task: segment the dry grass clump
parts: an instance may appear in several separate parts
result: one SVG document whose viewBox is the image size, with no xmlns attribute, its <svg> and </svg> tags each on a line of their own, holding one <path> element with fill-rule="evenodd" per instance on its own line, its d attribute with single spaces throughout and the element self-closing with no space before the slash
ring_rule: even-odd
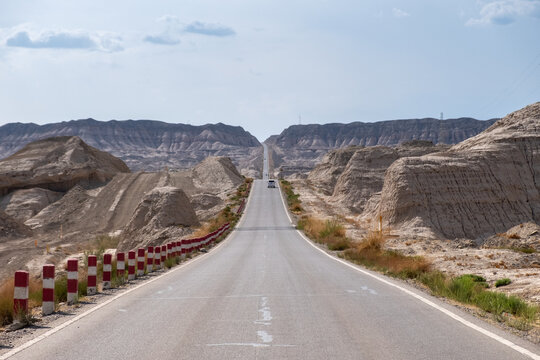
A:
<svg viewBox="0 0 540 360">
<path fill-rule="evenodd" d="M 13 308 L 14 302 L 13 298 L 14 294 L 14 279 L 10 279 L 0 286 L 0 326 L 8 325 L 15 319 L 16 315 Z M 29 295 L 28 304 L 29 310 L 42 305 L 42 284 L 40 279 L 30 278 L 29 289 Z M 21 316 L 25 314 L 20 314 Z"/>
<path fill-rule="evenodd" d="M 395 251 L 384 249 L 385 240 L 385 235 L 378 231 L 370 231 L 358 245 L 344 252 L 343 257 L 349 260 L 391 275 L 403 278 L 415 278 L 424 273 L 428 272 L 430 268 L 430 263 L 425 258 L 418 256 L 410 256 L 404 255 Z"/>
<path fill-rule="evenodd" d="M 329 220 L 323 220 L 309 216 L 303 216 L 298 222 L 297 228 L 304 231 L 310 238 L 319 243 L 326 244 L 330 250 L 335 250 L 339 251 L 348 249 L 351 245 L 350 241 L 346 236 L 345 228 L 335 219 Z"/>
</svg>

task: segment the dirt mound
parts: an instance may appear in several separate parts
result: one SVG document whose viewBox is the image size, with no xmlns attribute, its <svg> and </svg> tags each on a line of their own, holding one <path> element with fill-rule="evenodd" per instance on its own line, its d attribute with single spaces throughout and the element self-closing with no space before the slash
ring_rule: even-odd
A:
<svg viewBox="0 0 540 360">
<path fill-rule="evenodd" d="M 107 153 L 98 150 L 86 144 L 79 137 L 56 137 L 30 143 L 16 153 L 0 161 L 0 195 L 6 194 L 12 190 L 39 187 L 55 191 L 67 191 L 78 183 L 102 183 L 111 179 L 115 174 L 130 171 L 123 161 Z"/>
<path fill-rule="evenodd" d="M 32 235 L 32 231 L 26 226 L 20 222 L 16 220 L 4 212 L 5 211 L 0 210 L 0 241 L 5 240 L 12 238 L 19 237 L 26 237 Z"/>
<path fill-rule="evenodd" d="M 220 193 L 225 189 L 229 190 L 238 186 L 243 182 L 243 178 L 232 162 L 229 157 L 208 157 L 192 169 L 192 176 L 194 185 L 203 191 L 207 191 L 213 193 Z"/>
<path fill-rule="evenodd" d="M 400 159 L 393 163 L 386 173 L 379 209 L 385 219 L 392 225 L 404 227 L 426 228 L 434 231 L 435 235 L 451 239 L 456 238 L 478 239 L 501 232 L 516 225 L 527 222 L 540 222 L 540 101 L 515 112 L 500 120 L 484 132 L 453 147 L 446 152 Z"/>
<path fill-rule="evenodd" d="M 486 247 L 522 249 L 522 250 L 533 249 L 538 252 L 540 251 L 540 226 L 534 223 L 527 223 L 515 226 L 504 233 L 497 234 L 489 238 L 484 242 L 483 246 Z"/>
<path fill-rule="evenodd" d="M 119 248 L 124 250 L 133 248 L 136 246 L 146 245 L 157 240 L 165 229 L 173 227 L 177 228 L 182 227 L 187 227 L 198 224 L 197 217 L 188 197 L 181 189 L 168 186 L 156 188 L 146 195 L 137 207 L 131 219 L 125 228 Z"/>
<path fill-rule="evenodd" d="M 78 225 L 81 221 L 80 213 L 83 212 L 90 197 L 82 186 L 76 185 L 70 190 L 59 200 L 46 207 L 35 216 L 27 220 L 25 224 L 33 229 L 41 228 L 42 231 L 57 229 L 62 225 L 66 231 L 72 226 Z"/>
<path fill-rule="evenodd" d="M 25 221 L 36 215 L 38 213 L 44 208 L 61 198 L 63 194 L 58 192 L 54 192 L 46 189 L 38 188 L 31 189 L 17 190 L 5 196 L 0 202 L 0 209 L 4 210 L 9 215 L 20 221 Z"/>
</svg>

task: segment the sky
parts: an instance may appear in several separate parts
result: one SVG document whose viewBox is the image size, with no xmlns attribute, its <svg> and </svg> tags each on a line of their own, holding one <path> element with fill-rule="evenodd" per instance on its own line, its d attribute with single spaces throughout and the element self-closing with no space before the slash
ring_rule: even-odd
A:
<svg viewBox="0 0 540 360">
<path fill-rule="evenodd" d="M 100 120 L 149 119 L 196 125 L 221 122 L 242 127 L 262 140 L 294 124 L 343 122 L 432 117 L 456 118 L 465 116 L 486 119 L 503 116 L 526 105 L 540 100 L 540 0 L 286 0 L 190 0 L 154 1 L 0 0 L 0 125 L 16 122 L 43 124 L 91 117 Z"/>
</svg>

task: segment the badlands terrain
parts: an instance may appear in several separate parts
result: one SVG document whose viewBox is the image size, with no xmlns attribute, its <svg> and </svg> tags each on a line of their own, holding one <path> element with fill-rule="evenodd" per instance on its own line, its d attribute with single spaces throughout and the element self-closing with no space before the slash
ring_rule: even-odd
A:
<svg viewBox="0 0 540 360">
<path fill-rule="evenodd" d="M 228 156 L 242 173 L 248 176 L 259 176 L 262 168 L 262 147 L 256 138 L 240 127 L 226 125 L 221 123 L 196 126 L 185 124 L 174 124 L 151 120 L 99 121 L 92 119 L 83 119 L 40 125 L 35 124 L 12 123 L 0 127 L 0 158 L 7 157 L 30 142 L 52 137 L 65 136 L 77 136 L 90 146 L 109 153 L 123 160 L 132 171 L 160 171 L 167 167 L 173 169 L 186 169 L 194 166 L 209 156 Z"/>
<path fill-rule="evenodd" d="M 297 176 L 290 177 L 307 213 L 322 218 L 336 218 L 346 224 L 349 236 L 358 242 L 370 229 L 378 228 L 379 216 L 382 216 L 384 231 L 387 235 L 387 247 L 411 255 L 423 255 L 430 259 L 434 267 L 454 275 L 470 273 L 484 276 L 491 285 L 500 278 L 511 278 L 512 284 L 498 289 L 505 292 L 519 295 L 540 305 L 540 204 L 540 101 L 510 114 L 479 134 L 452 146 L 438 145 L 425 141 L 406 142 L 398 146 L 350 147 L 329 152 L 305 179 Z"/>
<path fill-rule="evenodd" d="M 540 302 L 540 216 L 540 135 L 540 102 L 497 120 L 480 121 L 468 118 L 446 120 L 420 119 L 364 123 L 313 125 L 295 125 L 266 140 L 274 173 L 292 180 L 307 212 L 323 218 L 339 218 L 347 227 L 349 236 L 358 242 L 382 218 L 388 247 L 412 255 L 426 255 L 437 268 L 453 274 L 473 273 L 485 276 L 491 283 L 503 277 L 510 277 L 513 283 L 501 290 L 522 295 L 533 302 Z M 168 238 L 189 236 L 196 228 L 222 210 L 233 192 L 244 180 L 242 175 L 260 177 L 262 172 L 262 145 L 244 129 L 221 124 L 197 126 L 146 121 L 99 121 L 88 119 L 39 126 L 34 124 L 10 124 L 0 127 L 0 154 L 6 156 L 0 163 L 0 261 L 5 264 L 0 271 L 0 278 L 5 278 L 21 267 L 37 270 L 44 262 L 57 262 L 74 252 L 80 252 L 99 235 L 118 237 L 121 250 L 154 244 Z"/>
<path fill-rule="evenodd" d="M 432 118 L 412 119 L 382 121 L 370 123 L 356 122 L 344 124 L 336 123 L 326 124 L 294 125 L 287 128 L 280 134 L 269 137 L 265 142 L 269 147 L 274 167 L 282 169 L 285 175 L 301 172 L 307 172 L 320 162 L 329 150 L 351 146 L 395 146 L 408 141 L 419 140 L 430 141 L 435 144 L 455 144 L 477 134 L 486 129 L 494 123 L 496 119 L 483 121 L 470 118 L 439 120 Z"/>
<path fill-rule="evenodd" d="M 55 137 L 30 143 L 16 153 L 0 161 L 0 221 L 0 261 L 3 265 L 0 271 L 0 278 L 4 279 L 18 269 L 27 268 L 36 273 L 44 262 L 56 263 L 71 253 L 82 252 L 100 234 L 119 238 L 119 249 L 123 250 L 160 243 L 169 238 L 187 236 L 203 222 L 216 215 L 226 206 L 229 196 L 244 180 L 228 157 L 209 157 L 190 169 L 175 171 L 147 172 L 131 172 L 123 161 L 105 152 L 93 148 L 77 137 Z"/>
</svg>

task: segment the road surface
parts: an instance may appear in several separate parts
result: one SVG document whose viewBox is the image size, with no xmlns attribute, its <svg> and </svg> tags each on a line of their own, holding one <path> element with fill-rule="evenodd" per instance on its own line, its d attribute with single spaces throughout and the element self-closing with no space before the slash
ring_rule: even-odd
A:
<svg viewBox="0 0 540 360">
<path fill-rule="evenodd" d="M 435 304 L 436 308 L 411 295 L 419 292 L 391 279 L 386 283 L 334 260 L 315 248 L 298 234 L 290 224 L 278 189 L 268 189 L 264 180 L 254 181 L 252 194 L 243 219 L 230 238 L 201 258 L 125 295 L 16 354 L 13 359 L 308 359 L 505 359 L 530 359 L 539 353 L 538 347 L 490 326 L 427 295 L 419 295 Z M 510 345 L 486 335 L 486 331 L 509 340 Z M 444 313 L 449 308 L 463 323 Z M 391 284 L 396 284 L 412 293 L 407 293 Z M 530 351 L 528 356 L 516 350 Z"/>
</svg>

